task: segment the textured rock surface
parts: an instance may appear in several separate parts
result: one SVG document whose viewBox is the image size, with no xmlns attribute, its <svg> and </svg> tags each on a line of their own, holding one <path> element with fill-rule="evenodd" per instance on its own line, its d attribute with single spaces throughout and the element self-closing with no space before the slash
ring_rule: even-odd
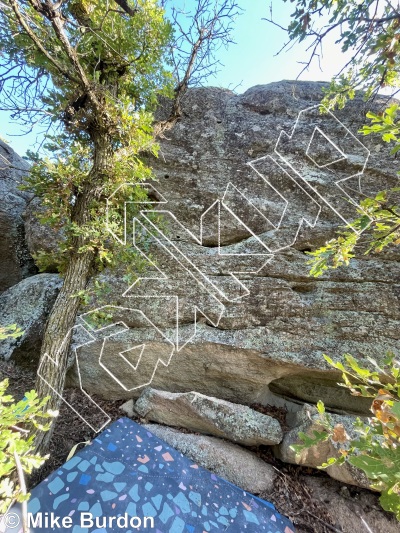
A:
<svg viewBox="0 0 400 533">
<path fill-rule="evenodd" d="M 122 404 L 119 409 L 126 414 L 126 416 L 130 417 L 131 418 L 137 416 L 137 414 L 134 408 L 135 403 L 134 400 L 131 399 Z"/>
<path fill-rule="evenodd" d="M 18 189 L 22 182 L 22 178 L 29 167 L 27 163 L 12 150 L 7 144 L 0 140 L 0 236 L 0 292 L 19 282 L 23 278 L 36 271 L 25 241 L 25 230 L 23 216 L 27 203 L 30 198 L 29 194 Z"/>
<path fill-rule="evenodd" d="M 38 216 L 45 211 L 44 210 L 38 198 L 34 198 L 29 204 L 26 209 L 24 217 L 25 224 L 26 242 L 28 248 L 33 254 L 39 250 L 45 252 L 48 256 L 47 272 L 57 272 L 56 262 L 52 263 L 50 258 L 54 257 L 57 250 L 58 242 L 62 237 L 62 231 L 55 233 L 55 230 L 48 226 L 41 224 L 38 220 Z"/>
<path fill-rule="evenodd" d="M 276 473 L 271 465 L 267 464 L 253 453 L 231 443 L 212 437 L 183 433 L 174 429 L 154 424 L 149 424 L 144 426 L 146 428 L 158 437 L 162 439 L 198 464 L 245 490 L 254 494 L 272 490 Z"/>
<path fill-rule="evenodd" d="M 316 468 L 326 462 L 331 457 L 339 457 L 338 449 L 343 445 L 336 443 L 330 438 L 311 447 L 300 452 L 296 452 L 291 449 L 291 445 L 300 444 L 299 433 L 302 432 L 312 437 L 315 430 L 321 431 L 322 428 L 317 410 L 314 406 L 308 405 L 304 405 L 302 409 L 295 414 L 287 417 L 287 421 L 291 427 L 289 431 L 285 432 L 283 440 L 279 446 L 274 447 L 276 456 L 280 459 L 285 462 Z M 348 463 L 341 465 L 333 465 L 326 469 L 326 472 L 333 478 L 344 483 L 350 484 L 366 488 L 370 487 L 368 480 L 363 472 Z M 356 417 L 331 414 L 332 422 L 335 425 L 340 424 L 351 438 L 355 439 L 357 436 L 353 428 Z"/>
<path fill-rule="evenodd" d="M 243 445 L 250 446 L 279 444 L 282 439 L 282 431 L 279 423 L 276 419 L 253 410 L 248 407 L 199 394 L 195 392 L 176 394 L 148 388 L 141 395 L 135 405 L 135 410 L 140 416 L 152 421 L 170 426 L 181 427 L 191 430 L 224 438 Z"/>
<path fill-rule="evenodd" d="M 37 363 L 39 356 L 42 336 L 48 314 L 54 302 L 61 284 L 60 276 L 53 274 L 39 274 L 25 279 L 20 282 L 0 295 L 0 325 L 17 324 L 24 332 L 22 336 L 15 339 L 10 338 L 0 342 L 0 357 L 7 360 L 10 358 L 25 365 Z"/>
<path fill-rule="evenodd" d="M 287 419 L 292 426 L 279 450 L 285 461 L 316 465 L 332 454 L 333 448 L 319 450 L 320 457 L 293 458 L 288 446 L 295 441 L 300 427 L 307 430 L 315 423 L 304 418 L 301 404 L 322 399 L 332 411 L 350 410 L 357 414 L 368 414 L 369 403 L 352 397 L 336 385 L 341 376 L 326 365 L 321 354 L 327 353 L 336 359 L 348 351 L 361 360 L 398 348 L 400 333 L 400 280 L 399 252 L 393 251 L 357 259 L 347 268 L 329 273 L 317 279 L 309 279 L 306 252 L 317 247 L 333 236 L 342 222 L 337 213 L 350 220 L 355 213 L 351 203 L 341 201 L 346 194 L 333 186 L 324 165 L 329 163 L 336 178 L 345 179 L 344 188 L 354 200 L 397 183 L 398 162 L 389 155 L 389 147 L 373 137 L 360 138 L 371 152 L 364 175 L 360 178 L 366 152 L 343 126 L 355 133 L 365 121 L 366 104 L 357 99 L 343 111 L 335 113 L 340 122 L 330 115 L 304 115 L 296 124 L 300 111 L 320 103 L 322 83 L 281 82 L 252 88 L 242 95 L 215 88 L 190 90 L 183 104 L 183 118 L 161 141 L 160 159 L 150 161 L 158 179 L 152 201 L 168 200 L 159 208 L 171 211 L 174 217 L 165 214 L 163 223 L 170 241 L 150 247 L 165 280 L 144 279 L 130 291 L 122 272 L 102 274 L 113 287 L 107 303 L 118 307 L 111 310 L 116 329 L 91 332 L 95 338 L 77 350 L 84 389 L 111 398 L 138 398 L 145 385 L 172 392 L 193 391 L 235 402 L 286 405 L 292 413 Z M 26 242 L 31 252 L 54 249 L 56 237 L 32 217 L 38 209 L 37 201 L 30 201 L 25 215 L 26 241 L 21 221 L 28 197 L 15 188 L 22 171 L 5 170 L 0 183 L 7 200 L 1 208 L 0 291 L 31 273 Z M 255 494 L 271 490 L 274 475 L 270 467 L 247 451 L 219 439 L 184 434 L 164 427 L 151 425 L 151 430 L 197 461 Z M 26 332 L 25 337 L 1 345 L 5 356 L 27 361 L 36 358 L 46 315 L 58 288 L 57 276 L 37 275 L 8 290 L 0 301 L 1 324 L 17 322 Z M 360 510 L 356 505 L 338 512 L 338 527 L 357 532 Z M 373 531 L 393 531 L 381 518 L 365 519 Z M 349 483 L 364 484 L 348 471 L 330 474 Z M 175 297 L 179 297 L 179 350 L 173 352 L 177 333 Z M 18 158 L 7 146 L 0 145 L 6 158 L 15 162 Z M 78 385 L 77 367 L 69 372 L 68 384 Z M 322 498 L 332 498 L 319 481 Z M 265 245 L 274 254 L 266 264 Z M 290 135 L 296 123 L 294 137 L 280 136 L 283 130 Z M 324 141 L 324 134 L 332 138 L 334 145 Z M 252 167 L 247 163 L 266 157 Z M 267 177 L 275 188 L 270 187 L 262 176 Z M 99 354 L 105 367 L 99 366 Z"/>
<path fill-rule="evenodd" d="M 287 158 L 285 164 L 274 151 L 280 132 L 292 132 L 299 112 L 320 102 L 322 83 L 282 82 L 252 88 L 242 95 L 219 89 L 196 89 L 189 92 L 183 105 L 183 119 L 162 139 L 159 159 L 151 161 L 157 176 L 155 200 L 164 198 L 169 202 L 159 207 L 171 211 L 182 225 L 165 215 L 170 241 L 167 246 L 184 261 L 178 262 L 158 246 L 152 252 L 166 280 L 144 280 L 127 294 L 128 287 L 120 275 L 106 274 L 113 287 L 110 303 L 127 308 L 139 308 L 149 320 L 139 312 L 113 309 L 114 321 L 123 320 L 128 327 L 107 340 L 108 364 L 124 388 L 97 364 L 103 339 L 79 349 L 83 380 L 87 389 L 111 398 L 139 396 L 142 385 L 151 383 L 155 388 L 177 392 L 197 391 L 204 394 L 242 403 L 269 402 L 272 393 L 300 402 L 323 399 L 328 407 L 339 410 L 350 406 L 354 412 L 367 413 L 367 405 L 350 399 L 348 393 L 336 386 L 339 375 L 328 368 L 321 356 L 326 352 L 336 360 L 344 353 L 351 353 L 361 360 L 367 355 L 376 357 L 398 346 L 400 334 L 400 268 L 396 252 L 358 258 L 350 267 L 329 273 L 318 279 L 309 279 L 306 251 L 316 247 L 331 237 L 342 222 L 336 212 L 340 211 L 348 219 L 355 215 L 353 205 L 341 200 L 345 194 L 330 183 L 323 165 L 336 158 L 332 145 L 321 146 L 320 137 L 305 154 L 315 126 L 332 138 L 349 157 L 332 165 L 336 178 L 346 179 L 346 189 L 355 201 L 364 193 L 368 194 L 397 183 L 397 163 L 389 154 L 389 149 L 371 136 L 361 140 L 371 151 L 364 177 L 349 177 L 362 170 L 365 153 L 338 121 L 329 115 L 316 115 L 300 121 L 293 141 L 282 139 L 277 149 Z M 356 132 L 365 120 L 366 107 L 361 100 L 356 100 L 336 115 L 352 132 Z M 272 154 L 279 162 L 262 171 L 289 201 L 290 209 L 285 210 L 285 200 L 256 174 L 247 162 Z M 303 222 L 294 245 L 276 253 L 269 263 L 252 276 L 246 272 L 259 269 L 266 259 L 252 254 L 264 252 L 260 240 L 274 250 L 294 240 L 302 217 L 314 223 L 319 206 L 321 211 L 314 228 Z M 232 187 L 224 202 L 238 217 L 222 207 L 219 220 L 222 257 L 218 253 L 218 212 L 209 209 L 216 200 L 223 198 L 230 182 L 242 193 L 242 197 Z M 179 296 L 179 335 L 182 347 L 168 365 L 171 345 L 176 339 L 176 315 L 175 296 Z M 231 300 L 221 299 L 224 306 L 221 320 L 216 322 L 222 306 L 213 298 L 221 293 L 232 295 Z M 205 211 L 202 243 L 195 240 L 200 234 L 200 218 Z M 117 353 L 130 351 L 131 367 Z M 70 373 L 69 382 L 77 384 L 78 377 L 75 369 Z M 230 275 L 233 270 L 236 274 L 242 285 L 238 286 Z M 295 179 L 289 183 L 281 165 Z M 299 192 L 298 183 L 308 191 L 306 196 Z M 137 346 L 147 345 L 140 358 Z M 293 167 L 305 178 L 300 183 Z M 192 272 L 203 280 L 202 285 L 195 281 Z M 317 194 L 323 195 L 330 203 L 330 208 Z"/>
</svg>

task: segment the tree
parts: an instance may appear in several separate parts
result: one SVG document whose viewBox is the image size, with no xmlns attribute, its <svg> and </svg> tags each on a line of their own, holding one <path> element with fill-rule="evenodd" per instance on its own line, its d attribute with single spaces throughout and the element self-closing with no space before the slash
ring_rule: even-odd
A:
<svg viewBox="0 0 400 533">
<path fill-rule="evenodd" d="M 40 398 L 51 396 L 47 408 L 57 410 L 64 385 L 70 339 L 82 296 L 92 275 L 106 266 L 118 263 L 118 250 L 113 247 L 105 226 L 106 199 L 120 185 L 128 182 L 138 184 L 129 200 L 145 200 L 146 194 L 139 184 L 151 176 L 151 170 L 143 163 L 142 154 L 157 154 L 156 134 L 160 135 L 180 118 L 180 101 L 194 74 L 207 75 L 216 67 L 213 52 L 218 44 L 228 44 L 232 20 L 238 12 L 235 0 L 198 0 L 193 13 L 187 13 L 172 6 L 170 10 L 177 27 L 173 29 L 164 12 L 165 3 L 154 0 L 2 0 L 0 17 L 0 44 L 2 51 L 0 67 L 1 109 L 9 111 L 30 129 L 32 124 L 39 122 L 46 129 L 48 158 L 30 153 L 32 164 L 27 186 L 40 198 L 45 211 L 42 217 L 50 225 L 62 227 L 64 237 L 57 254 L 57 264 L 63 276 L 63 284 L 47 322 L 39 362 L 44 380 L 38 379 L 35 387 Z M 172 97 L 170 117 L 155 125 L 152 113 L 160 96 Z M 46 449 L 51 433 L 38 432 L 36 441 L 37 451 L 42 452 Z M 111 224 L 119 224 L 116 214 Z M 43 255 L 38 260 L 47 261 Z"/>
<path fill-rule="evenodd" d="M 399 90 L 400 82 L 400 7 L 389 1 L 369 0 L 361 2 L 357 0 L 291 0 L 295 5 L 291 23 L 285 30 L 290 38 L 283 49 L 291 44 L 306 41 L 310 43 L 308 49 L 309 55 L 300 74 L 307 70 L 311 62 L 320 58 L 326 37 L 332 33 L 337 38 L 336 43 L 341 45 L 342 52 L 351 52 L 351 58 L 334 78 L 325 93 L 322 104 L 329 109 L 343 108 L 348 100 L 354 98 L 359 91 L 363 91 L 364 100 L 371 101 L 382 88 L 391 89 L 394 97 Z M 382 190 L 373 198 L 366 197 L 360 204 L 359 215 L 350 225 L 360 233 L 355 233 L 351 227 L 342 228 L 338 233 L 338 237 L 329 241 L 326 245 L 311 253 L 311 275 L 320 276 L 325 270 L 347 264 L 361 249 L 363 253 L 380 252 L 386 247 L 400 245 L 400 214 L 399 197 L 400 187 L 388 190 Z M 398 105 L 392 104 L 380 114 L 367 113 L 367 117 L 372 123 L 363 127 L 361 131 L 364 135 L 381 134 L 384 142 L 394 142 L 393 155 L 400 150 L 400 123 L 397 119 Z M 268 21 L 276 24 L 272 17 L 272 3 L 271 16 Z"/>
</svg>

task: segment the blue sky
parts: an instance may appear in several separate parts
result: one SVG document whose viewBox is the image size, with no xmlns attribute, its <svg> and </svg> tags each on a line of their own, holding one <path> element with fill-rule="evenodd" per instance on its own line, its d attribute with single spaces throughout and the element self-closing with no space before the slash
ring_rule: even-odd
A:
<svg viewBox="0 0 400 533">
<path fill-rule="evenodd" d="M 236 44 L 220 54 L 224 66 L 215 81 L 216 86 L 235 88 L 238 84 L 242 84 L 235 90 L 240 93 L 255 85 L 268 83 L 285 79 L 296 79 L 303 67 L 300 62 L 305 61 L 311 55 L 307 50 L 309 43 L 297 44 L 290 50 L 277 54 L 287 40 L 287 34 L 282 30 L 261 18 L 270 18 L 270 10 L 271 0 L 247 0 L 244 14 L 237 19 L 233 36 Z M 340 69 L 345 63 L 346 58 L 335 43 L 335 35 L 326 41 L 320 65 L 315 60 L 309 70 L 301 75 L 300 79 L 318 81 L 329 81 Z M 290 16 L 294 10 L 293 3 L 280 0 L 272 0 L 273 19 L 286 28 L 290 21 Z M 210 84 L 214 84 L 214 80 L 210 80 Z"/>
<path fill-rule="evenodd" d="M 261 19 L 270 16 L 271 0 L 241 0 L 240 4 L 245 7 L 245 11 L 236 21 L 233 37 L 236 44 L 232 44 L 228 50 L 220 50 L 219 56 L 223 65 L 217 76 L 209 80 L 209 85 L 233 89 L 240 93 L 254 85 L 264 84 L 285 79 L 295 79 L 300 73 L 302 66 L 299 62 L 304 61 L 309 55 L 306 50 L 307 44 L 296 45 L 289 51 L 276 55 L 286 41 L 287 37 L 284 31 Z M 308 72 L 303 73 L 300 79 L 317 81 L 330 80 L 334 74 L 338 72 L 345 62 L 345 58 L 331 36 L 331 40 L 324 45 L 324 55 L 321 59 L 322 71 L 315 60 Z M 34 148 L 38 132 L 20 137 L 12 135 L 20 133 L 18 125 L 13 123 L 5 112 L 0 112 L 0 136 L 5 139 L 22 156 L 28 148 Z M 273 18 L 283 26 L 287 26 L 294 8 L 292 3 L 281 0 L 272 0 L 273 10 Z M 176 0 L 178 4 L 189 4 L 195 0 Z"/>
</svg>

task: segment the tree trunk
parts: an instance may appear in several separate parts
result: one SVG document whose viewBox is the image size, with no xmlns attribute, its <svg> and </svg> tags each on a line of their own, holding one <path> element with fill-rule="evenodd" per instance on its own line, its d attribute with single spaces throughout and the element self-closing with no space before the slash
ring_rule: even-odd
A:
<svg viewBox="0 0 400 533">
<path fill-rule="evenodd" d="M 71 255 L 64 278 L 64 282 L 49 316 L 46 326 L 39 361 L 40 376 L 37 376 L 35 388 L 40 398 L 50 396 L 46 409 L 58 410 L 61 404 L 66 374 L 69 349 L 73 328 L 75 324 L 80 302 L 80 297 L 76 296 L 78 292 L 85 289 L 90 278 L 97 253 L 93 250 L 78 252 L 82 247 L 89 243 L 81 236 L 73 238 Z M 76 200 L 71 219 L 78 227 L 90 222 L 91 203 L 99 199 L 102 191 L 102 182 L 112 160 L 112 144 L 107 135 L 98 135 L 95 143 L 93 166 L 86 182 Z M 37 453 L 46 454 L 54 427 L 54 422 L 49 432 L 35 431 L 35 449 Z"/>
<path fill-rule="evenodd" d="M 60 405 L 65 382 L 69 349 L 72 329 L 75 324 L 79 306 L 79 297 L 72 296 L 81 290 L 85 289 L 90 275 L 94 256 L 94 252 L 86 252 L 73 258 L 70 263 L 65 276 L 64 282 L 53 307 L 46 326 L 40 357 L 39 365 L 41 377 L 37 377 L 35 388 L 40 398 L 50 396 L 46 409 L 58 410 Z M 53 431 L 54 423 L 48 432 L 36 432 L 35 444 L 37 453 L 45 454 Z"/>
</svg>

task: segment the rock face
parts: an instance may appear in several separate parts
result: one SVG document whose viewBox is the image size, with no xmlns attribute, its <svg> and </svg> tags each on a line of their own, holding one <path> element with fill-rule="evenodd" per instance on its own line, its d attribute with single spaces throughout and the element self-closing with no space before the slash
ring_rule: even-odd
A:
<svg viewBox="0 0 400 533">
<path fill-rule="evenodd" d="M 0 325 L 17 324 L 24 332 L 22 336 L 15 339 L 10 338 L 0 342 L 0 359 L 12 359 L 24 365 L 37 365 L 44 328 L 48 314 L 54 302 L 61 284 L 60 276 L 53 274 L 39 274 L 25 279 L 20 282 L 0 295 Z"/>
<path fill-rule="evenodd" d="M 106 339 L 106 349 L 102 350 L 104 336 L 78 349 L 83 385 L 89 390 L 110 398 L 137 398 L 145 384 L 171 392 L 196 392 L 240 403 L 270 403 L 278 397 L 301 403 L 322 399 L 329 409 L 367 413 L 369 406 L 352 398 L 335 384 L 341 377 L 324 363 L 322 353 L 337 359 L 349 352 L 362 361 L 398 348 L 400 333 L 400 265 L 395 251 L 372 256 L 360 256 L 350 267 L 331 272 L 317 279 L 309 278 L 306 253 L 333 236 L 339 225 L 355 216 L 355 208 L 346 195 L 356 202 L 365 194 L 372 194 L 388 186 L 398 184 L 396 162 L 389 154 L 389 148 L 373 137 L 360 138 L 353 136 L 365 121 L 366 106 L 360 99 L 350 102 L 346 110 L 324 116 L 309 108 L 320 103 L 322 83 L 284 82 L 254 87 L 242 95 L 219 89 L 206 88 L 190 90 L 183 104 L 183 119 L 162 139 L 159 159 L 150 161 L 158 179 L 150 198 L 164 211 L 163 226 L 167 238 L 160 235 L 143 214 L 135 224 L 135 232 L 149 245 L 157 266 L 144 280 L 130 288 L 120 275 L 105 273 L 113 289 L 109 302 L 113 322 L 123 321 L 120 331 Z M 69 384 L 79 383 L 76 369 L 69 374 Z M 104 367 L 97 364 L 101 350 Z M 110 203 L 112 210 L 123 206 Z M 334 184 L 341 179 L 342 190 Z"/>
<path fill-rule="evenodd" d="M 29 167 L 26 161 L 17 155 L 7 144 L 0 140 L 0 195 L 1 199 L 0 206 L 0 293 L 18 282 L 25 277 L 36 271 L 25 241 L 25 230 L 23 217 L 28 201 L 31 197 L 28 193 L 19 190 L 18 186 L 22 184 L 22 179 Z"/>
<path fill-rule="evenodd" d="M 254 494 L 272 490 L 276 474 L 272 466 L 266 463 L 253 453 L 233 444 L 216 438 L 183 433 L 174 429 L 153 424 L 143 426 L 157 436 L 162 439 L 198 464 L 245 490 Z"/>
<path fill-rule="evenodd" d="M 39 198 L 34 198 L 27 206 L 24 217 L 25 224 L 26 242 L 28 248 L 33 254 L 39 250 L 45 252 L 48 256 L 47 272 L 58 272 L 56 261 L 52 264 L 50 257 L 55 259 L 59 240 L 62 239 L 62 231 L 56 233 L 54 229 L 40 223 L 37 217 L 44 211 Z"/>
<path fill-rule="evenodd" d="M 318 112 L 323 83 L 281 82 L 252 88 L 241 96 L 222 89 L 206 88 L 190 90 L 182 103 L 183 117 L 160 142 L 160 158 L 149 160 L 157 180 L 148 185 L 150 201 L 132 224 L 130 220 L 114 236 L 124 246 L 133 242 L 148 264 L 138 281 L 129 286 L 122 269 L 100 275 L 112 288 L 107 298 L 82 311 L 73 346 L 79 363 L 69 371 L 67 384 L 78 387 L 81 379 L 85 391 L 112 399 L 116 398 L 137 399 L 150 384 L 157 392 L 145 392 L 137 404 L 140 414 L 158 422 L 184 426 L 246 444 L 280 441 L 279 425 L 243 406 L 258 403 L 287 407 L 290 428 L 276 452 L 285 461 L 315 467 L 336 451 L 332 443 L 297 458 L 290 449 L 300 430 L 311 431 L 317 423 L 313 412 L 309 418 L 304 404 L 321 400 L 346 426 L 343 410 L 358 415 L 369 415 L 369 402 L 355 397 L 336 385 L 341 376 L 323 361 L 324 352 L 336 360 L 348 352 L 362 362 L 398 350 L 400 334 L 400 254 L 395 250 L 358 258 L 345 268 L 310 279 L 307 254 L 335 235 L 337 228 L 356 217 L 356 204 L 365 196 L 398 184 L 397 163 L 390 155 L 390 148 L 374 137 L 360 138 L 356 135 L 368 109 L 360 98 L 349 103 L 345 110 L 323 115 Z M 42 227 L 32 216 L 41 206 L 16 188 L 27 166 L 6 145 L 0 144 L 0 154 L 6 162 L 0 182 L 6 200 L 0 209 L 0 291 L 9 288 L 0 298 L 0 324 L 17 323 L 25 332 L 23 338 L 2 342 L 0 356 L 28 362 L 36 359 L 46 318 L 60 284 L 58 277 L 48 273 L 20 280 L 33 272 L 29 253 L 54 250 L 59 236 Z M 270 467 L 250 452 L 217 438 L 190 435 L 152 424 L 151 431 L 216 473 L 256 494 L 271 489 L 274 476 Z M 329 474 L 344 482 L 367 486 L 356 471 L 330 468 Z M 129 183 L 109 199 L 108 210 L 124 210 L 129 191 Z M 162 119 L 168 104 L 164 103 L 157 112 Z M 108 317 L 104 323 L 97 322 L 100 315 Z M 157 218 L 147 212 L 157 210 Z M 377 110 L 383 102 L 375 100 Z"/>
<path fill-rule="evenodd" d="M 151 421 L 170 426 L 181 427 L 191 430 L 227 439 L 246 446 L 253 446 L 278 444 L 282 439 L 282 432 L 280 424 L 276 419 L 253 410 L 248 407 L 205 396 L 195 392 L 175 394 L 149 388 L 144 391 L 135 404 L 135 411 L 141 416 Z"/>
</svg>

